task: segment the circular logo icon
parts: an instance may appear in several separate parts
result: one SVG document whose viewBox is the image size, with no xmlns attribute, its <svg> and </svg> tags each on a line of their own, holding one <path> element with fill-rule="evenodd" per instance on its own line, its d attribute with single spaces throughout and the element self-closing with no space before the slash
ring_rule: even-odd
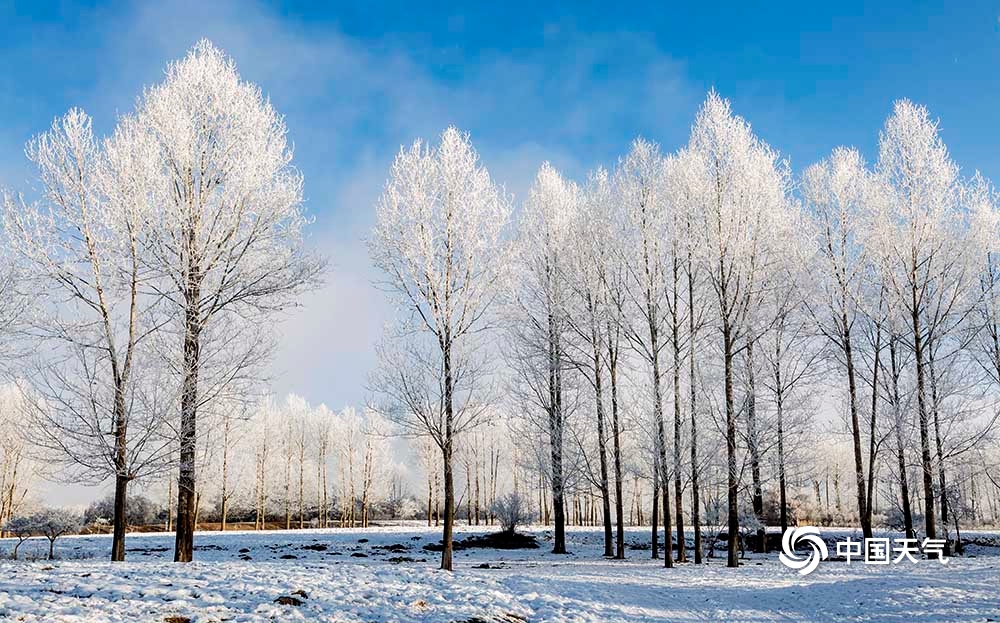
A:
<svg viewBox="0 0 1000 623">
<path fill-rule="evenodd" d="M 797 571 L 801 575 L 807 575 L 817 568 L 821 560 L 826 560 L 829 555 L 827 547 L 817 528 L 805 526 L 786 530 L 782 538 L 782 551 L 779 556 L 780 561 L 786 566 Z M 809 545 L 810 551 L 806 554 L 796 553 L 796 548 L 800 543 Z"/>
</svg>

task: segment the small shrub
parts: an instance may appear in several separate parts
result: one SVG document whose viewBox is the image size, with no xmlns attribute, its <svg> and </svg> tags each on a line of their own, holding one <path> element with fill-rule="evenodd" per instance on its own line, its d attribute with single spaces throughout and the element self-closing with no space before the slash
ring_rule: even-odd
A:
<svg viewBox="0 0 1000 623">
<path fill-rule="evenodd" d="M 530 519 L 530 514 L 526 500 L 519 493 L 510 493 L 495 500 L 491 507 L 491 511 L 498 519 L 501 525 L 503 533 L 514 534 L 518 525 L 525 523 Z"/>
<path fill-rule="evenodd" d="M 18 560 L 18 552 L 21 545 L 35 534 L 37 530 L 34 517 L 28 516 L 18 516 L 12 518 L 5 523 L 3 527 L 4 531 L 13 534 L 18 540 L 12 551 L 11 559 Z"/>
</svg>

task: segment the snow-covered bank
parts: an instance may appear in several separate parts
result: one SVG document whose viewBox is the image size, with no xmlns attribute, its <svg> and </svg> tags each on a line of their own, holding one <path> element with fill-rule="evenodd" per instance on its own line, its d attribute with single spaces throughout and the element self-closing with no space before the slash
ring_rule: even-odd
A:
<svg viewBox="0 0 1000 623">
<path fill-rule="evenodd" d="M 1000 573 L 1000 557 L 984 555 L 941 563 L 927 561 L 883 567 L 827 562 L 805 579 L 779 563 L 776 554 L 752 558 L 739 570 L 725 568 L 721 559 L 702 566 L 688 564 L 666 571 L 642 549 L 630 550 L 626 562 L 600 559 L 600 533 L 595 529 L 570 529 L 568 539 L 573 555 L 553 557 L 545 547 L 546 530 L 533 529 L 543 542 L 540 550 L 469 550 L 456 552 L 456 573 L 436 571 L 436 555 L 422 547 L 437 540 L 437 531 L 418 528 L 375 528 L 367 530 L 202 533 L 196 538 L 198 562 L 184 566 L 171 563 L 170 535 L 130 535 L 128 563 L 114 565 L 102 559 L 110 542 L 107 537 L 69 537 L 58 549 L 68 559 L 52 562 L 5 562 L 0 565 L 0 619 L 18 621 L 167 621 L 169 617 L 190 618 L 193 622 L 226 621 L 429 621 L 566 622 L 713 621 L 983 621 L 1000 618 L 1000 599 L 995 585 Z M 648 532 L 636 529 L 627 535 L 634 546 L 648 545 Z M 276 598 L 294 595 L 302 605 L 278 605 Z"/>
</svg>

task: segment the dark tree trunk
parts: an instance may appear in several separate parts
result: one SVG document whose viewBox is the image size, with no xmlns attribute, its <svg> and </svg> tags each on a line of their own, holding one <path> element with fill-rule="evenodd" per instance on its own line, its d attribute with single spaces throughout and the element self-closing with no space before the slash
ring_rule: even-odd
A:
<svg viewBox="0 0 1000 623">
<path fill-rule="evenodd" d="M 763 496 L 761 475 L 759 439 L 756 418 L 756 399 L 754 341 L 750 340 L 747 345 L 746 353 L 748 377 L 747 417 L 748 435 L 748 441 L 751 463 L 752 491 L 752 509 L 758 522 L 756 552 L 761 553 L 766 552 L 766 531 L 764 527 L 763 506 Z"/>
<path fill-rule="evenodd" d="M 875 464 L 877 451 L 876 432 L 878 405 L 878 378 L 881 365 L 880 355 L 882 346 L 881 341 L 881 325 L 876 323 L 876 333 L 874 347 L 874 356 L 872 376 L 872 399 L 869 426 L 868 473 L 867 477 L 866 520 L 867 525 L 872 526 L 872 519 L 874 512 Z"/>
<path fill-rule="evenodd" d="M 616 500 L 615 504 L 616 516 L 616 544 L 615 559 L 625 559 L 623 492 L 623 482 L 621 448 L 618 396 L 617 377 L 617 360 L 618 354 L 616 346 L 611 344 L 609 338 L 609 378 L 611 386 L 611 399 L 613 438 L 613 445 Z"/>
<path fill-rule="evenodd" d="M 686 562 L 686 542 L 683 512 L 681 447 L 682 443 L 681 433 L 682 427 L 681 391 L 680 387 L 681 361 L 679 326 L 679 262 L 675 255 L 673 262 L 673 283 L 672 296 L 673 300 L 672 327 L 673 367 L 674 441 L 673 455 L 674 467 L 674 498 L 676 518 L 677 546 L 676 561 L 681 562 Z"/>
<path fill-rule="evenodd" d="M 673 567 L 671 519 L 669 485 L 669 479 L 667 473 L 667 459 L 665 425 L 663 420 L 662 401 L 660 382 L 659 358 L 656 349 L 656 339 L 652 341 L 653 347 L 653 369 L 654 417 L 657 427 L 657 433 L 660 474 L 660 491 L 662 503 L 662 520 L 664 528 L 664 566 L 668 568 Z"/>
<path fill-rule="evenodd" d="M 122 379 L 116 379 L 115 414 L 115 482 L 113 528 L 111 560 L 116 562 L 125 560 L 125 537 L 127 525 L 126 505 L 127 501 L 127 487 L 129 480 L 127 460 L 127 423 L 125 397 Z"/>
<path fill-rule="evenodd" d="M 600 478 L 604 532 L 604 556 L 609 557 L 614 556 L 612 523 L 610 503 L 610 497 L 607 452 L 607 439 L 605 429 L 605 417 L 603 399 L 602 374 L 602 364 L 600 354 L 600 343 L 595 330 L 592 335 L 594 347 L 593 361 L 594 365 L 596 405 L 597 413 L 597 424 L 599 444 Z"/>
<path fill-rule="evenodd" d="M 190 303 L 186 316 L 185 324 L 183 386 L 181 401 L 180 450 L 175 547 L 175 562 L 190 562 L 193 557 L 193 537 L 196 519 L 196 498 L 195 494 L 196 480 L 195 466 L 196 456 L 196 427 L 198 396 L 198 376 L 200 361 L 200 337 L 198 311 L 194 305 Z M 198 301 L 197 290 L 194 295 L 189 297 L 190 301 Z"/>
<path fill-rule="evenodd" d="M 914 286 L 911 290 L 911 304 L 910 317 L 913 333 L 913 344 L 917 384 L 917 395 L 921 449 L 921 459 L 923 482 L 923 497 L 925 516 L 925 537 L 931 539 L 936 538 L 936 527 L 933 484 L 933 473 L 929 435 L 929 424 L 928 411 L 926 403 L 926 386 L 924 364 L 924 346 L 920 318 L 920 313 L 917 290 Z"/>
<path fill-rule="evenodd" d="M 202 270 L 196 254 L 199 224 L 197 211 L 192 210 L 188 217 L 182 251 L 185 258 L 184 307 L 184 326 L 182 371 L 181 418 L 179 433 L 179 466 L 175 548 L 174 562 L 190 562 L 193 558 L 193 536 L 196 526 L 196 455 L 197 411 L 199 400 L 198 384 L 200 368 L 200 338 L 202 325 L 201 308 L 201 288 Z"/>
<path fill-rule="evenodd" d="M 736 457 L 736 424 L 733 379 L 733 348 L 732 330 L 727 320 L 723 318 L 723 325 L 725 389 L 726 413 L 726 433 L 728 477 L 727 484 L 728 523 L 727 546 L 727 567 L 739 567 L 738 554 L 738 540 L 739 528 L 738 505 L 738 471 Z"/>
<path fill-rule="evenodd" d="M 659 537 L 658 533 L 659 515 L 660 483 L 660 476 L 659 459 L 654 459 L 653 480 L 652 505 L 651 512 L 651 559 L 659 559 Z"/>
<path fill-rule="evenodd" d="M 117 473 L 115 479 L 114 517 L 113 524 L 113 534 L 111 560 L 115 562 L 125 560 L 125 536 L 127 524 L 127 518 L 126 509 L 128 477 L 121 473 Z"/>
<path fill-rule="evenodd" d="M 938 470 L 941 519 L 942 525 L 946 526 L 949 519 L 947 488 L 944 461 L 944 455 L 939 416 L 938 378 L 935 369 L 935 349 L 933 343 L 928 338 L 928 371 L 930 379 L 931 393 L 931 405 L 935 438 L 935 447 Z M 945 555 L 950 555 L 950 543 L 946 541 L 945 548 Z"/>
<path fill-rule="evenodd" d="M 444 477 L 445 501 L 443 535 L 442 539 L 443 545 L 440 569 L 449 571 L 453 571 L 453 530 L 455 518 L 455 507 L 453 465 L 454 407 L 452 362 L 451 341 L 450 335 L 446 335 L 441 343 L 444 367 L 445 429 L 445 435 L 441 449 L 442 453 Z"/>
<path fill-rule="evenodd" d="M 559 340 L 558 329 L 554 313 L 550 311 L 549 316 L 549 422 L 550 452 L 552 476 L 552 492 L 554 531 L 553 554 L 567 554 L 565 542 L 565 510 L 562 456 L 563 452 L 563 434 L 561 382 L 561 345 Z"/>
<path fill-rule="evenodd" d="M 859 517 L 864 538 L 872 538 L 872 532 L 866 508 L 867 496 L 863 461 L 862 456 L 862 443 L 857 402 L 856 374 L 854 364 L 849 320 L 846 311 L 841 316 L 842 342 L 848 379 L 849 402 L 855 469 L 856 497 L 859 511 Z"/>
<path fill-rule="evenodd" d="M 454 481 L 452 463 L 452 452 L 446 441 L 446 448 L 441 451 L 444 463 L 444 489 L 445 499 L 444 503 L 443 546 L 440 569 L 449 571 L 453 571 L 453 530 L 455 515 Z"/>
<path fill-rule="evenodd" d="M 698 456 L 697 445 L 698 441 L 697 430 L 697 394 L 695 348 L 696 327 L 694 309 L 694 291 L 693 262 L 689 251 L 688 258 L 688 296 L 689 318 L 689 341 L 690 412 L 691 434 L 690 444 L 692 501 L 691 514 L 694 536 L 694 548 L 695 564 L 702 564 L 702 546 L 700 513 Z"/>
<path fill-rule="evenodd" d="M 786 532 L 789 526 L 787 510 L 787 491 L 786 468 L 784 445 L 784 389 L 782 385 L 781 364 L 781 348 L 780 341 L 777 347 L 774 372 L 775 376 L 775 395 L 777 426 L 777 440 L 779 487 L 779 506 L 780 524 L 782 535 Z"/>
<path fill-rule="evenodd" d="M 897 461 L 899 472 L 900 482 L 901 504 L 906 538 L 916 538 L 913 524 L 905 457 L 905 450 L 902 427 L 902 415 L 900 409 L 899 378 L 901 374 L 901 366 L 896 345 L 898 337 L 890 336 L 889 346 L 890 350 L 890 364 L 892 379 L 892 397 L 894 420 Z"/>
</svg>

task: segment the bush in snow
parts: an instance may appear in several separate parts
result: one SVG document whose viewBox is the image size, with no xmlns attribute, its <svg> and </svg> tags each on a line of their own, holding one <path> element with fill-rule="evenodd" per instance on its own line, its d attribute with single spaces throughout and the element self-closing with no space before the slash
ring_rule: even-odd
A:
<svg viewBox="0 0 1000 623">
<path fill-rule="evenodd" d="M 79 531 L 82 525 L 82 518 L 76 513 L 62 509 L 45 509 L 32 516 L 30 520 L 34 525 L 34 530 L 40 533 L 49 540 L 49 560 L 54 558 L 54 544 L 57 538 L 63 535 Z"/>
<path fill-rule="evenodd" d="M 142 526 L 157 523 L 158 508 L 147 496 L 132 494 L 126 497 L 126 525 L 131 526 Z M 83 524 L 88 526 L 95 525 L 109 525 L 114 517 L 114 496 L 110 495 L 92 503 L 85 512 L 83 518 Z"/>
<path fill-rule="evenodd" d="M 19 547 L 36 532 L 36 525 L 33 517 L 25 516 L 18 516 L 10 519 L 3 526 L 4 531 L 11 534 L 19 540 L 12 551 L 12 559 L 17 560 Z"/>
<path fill-rule="evenodd" d="M 503 532 L 510 534 L 514 533 L 518 525 L 527 522 L 530 518 L 527 502 L 519 493 L 510 493 L 495 500 L 490 509 L 500 522 Z"/>
</svg>

